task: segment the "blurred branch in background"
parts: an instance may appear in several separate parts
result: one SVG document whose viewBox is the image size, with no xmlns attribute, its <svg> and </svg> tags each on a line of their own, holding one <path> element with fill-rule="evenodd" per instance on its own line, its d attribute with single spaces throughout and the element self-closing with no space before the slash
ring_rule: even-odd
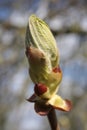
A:
<svg viewBox="0 0 87 130">
<path fill-rule="evenodd" d="M 25 101 L 26 97 L 32 94 L 33 89 L 31 81 L 28 76 L 27 68 L 27 61 L 25 58 L 25 52 L 24 48 L 25 38 L 25 28 L 27 24 L 28 18 L 30 14 L 34 13 L 43 19 L 49 24 L 52 31 L 56 38 L 60 52 L 61 61 L 61 67 L 63 71 L 63 78 L 60 89 L 60 93 L 63 97 L 67 96 L 72 99 L 73 103 L 73 110 L 67 115 L 63 113 L 57 113 L 61 126 L 62 130 L 86 130 L 87 128 L 87 100 L 86 102 L 87 96 L 87 78 L 86 80 L 87 74 L 87 17 L 87 0 L 78 0 L 74 1 L 70 0 L 37 0 L 21 0 L 23 1 L 17 0 L 12 1 L 10 0 L 5 1 L 0 1 L 0 129 L 3 130 L 39 130 L 41 124 L 42 130 L 50 129 L 47 122 L 46 118 L 37 117 L 36 113 L 34 116 L 33 106 Z"/>
</svg>

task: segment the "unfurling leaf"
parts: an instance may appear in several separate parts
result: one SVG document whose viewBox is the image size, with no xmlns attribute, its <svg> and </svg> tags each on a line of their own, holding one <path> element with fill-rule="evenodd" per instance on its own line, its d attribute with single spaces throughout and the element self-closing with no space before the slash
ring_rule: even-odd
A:
<svg viewBox="0 0 87 130">
<path fill-rule="evenodd" d="M 47 57 L 49 57 L 53 68 L 57 67 L 59 58 L 58 50 L 56 44 L 56 42 L 47 24 L 43 21 L 34 15 L 31 15 L 29 19 L 27 27 L 26 36 L 25 42 L 27 47 L 30 47 L 31 46 L 39 49 L 40 51 L 45 53 Z"/>
</svg>

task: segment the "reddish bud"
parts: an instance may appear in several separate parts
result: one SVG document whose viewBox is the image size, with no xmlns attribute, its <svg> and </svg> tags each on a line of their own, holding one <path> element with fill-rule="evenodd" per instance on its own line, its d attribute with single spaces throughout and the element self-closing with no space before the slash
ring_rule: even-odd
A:
<svg viewBox="0 0 87 130">
<path fill-rule="evenodd" d="M 47 87 L 43 84 L 36 84 L 34 88 L 35 93 L 39 96 L 43 94 L 47 91 Z"/>
<path fill-rule="evenodd" d="M 61 73 L 61 70 L 59 66 L 55 68 L 54 67 L 53 72 L 57 73 L 57 72 Z"/>
</svg>

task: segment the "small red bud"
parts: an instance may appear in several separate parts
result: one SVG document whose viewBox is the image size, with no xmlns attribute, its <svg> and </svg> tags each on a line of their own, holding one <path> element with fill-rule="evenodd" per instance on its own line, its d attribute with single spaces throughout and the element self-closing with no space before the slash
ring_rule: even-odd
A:
<svg viewBox="0 0 87 130">
<path fill-rule="evenodd" d="M 57 73 L 57 72 L 61 73 L 61 70 L 59 66 L 55 68 L 54 67 L 53 72 Z"/>
<path fill-rule="evenodd" d="M 34 88 L 35 93 L 39 96 L 43 94 L 47 91 L 47 87 L 43 84 L 39 84 L 41 83 L 37 84 L 36 84 Z"/>
</svg>

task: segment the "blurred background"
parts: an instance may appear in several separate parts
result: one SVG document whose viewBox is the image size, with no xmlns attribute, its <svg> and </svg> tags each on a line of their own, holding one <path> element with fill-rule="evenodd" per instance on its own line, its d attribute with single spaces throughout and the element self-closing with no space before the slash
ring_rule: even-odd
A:
<svg viewBox="0 0 87 130">
<path fill-rule="evenodd" d="M 28 18 L 31 14 L 35 14 L 42 19 L 45 20 L 50 27 L 57 42 L 60 54 L 60 63 L 63 73 L 63 77 L 58 94 L 65 98 L 71 100 L 73 104 L 73 108 L 71 112 L 65 113 L 67 112 L 56 111 L 58 120 L 60 124 L 61 130 L 87 130 L 87 0 L 0 0 L 0 130 L 50 130 L 50 126 L 46 117 L 42 117 L 36 114 L 33 107 L 33 104 L 26 101 L 26 97 L 27 98 L 32 95 L 33 91 L 33 87 L 34 85 L 30 79 L 28 73 L 28 64 L 27 59 L 25 55 L 25 37 L 26 27 L 28 22 Z"/>
</svg>

